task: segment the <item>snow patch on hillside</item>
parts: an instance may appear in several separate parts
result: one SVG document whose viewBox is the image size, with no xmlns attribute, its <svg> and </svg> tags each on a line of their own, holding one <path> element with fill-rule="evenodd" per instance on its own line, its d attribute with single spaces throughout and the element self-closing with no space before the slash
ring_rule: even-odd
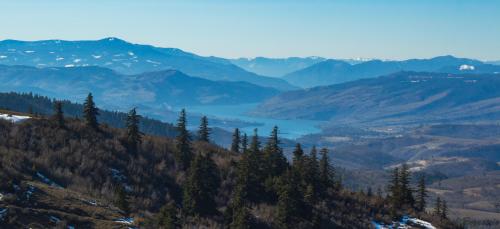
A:
<svg viewBox="0 0 500 229">
<path fill-rule="evenodd" d="M 415 228 L 412 226 L 416 226 L 417 228 L 430 229 L 437 229 L 432 224 L 426 221 L 420 219 L 414 218 L 412 218 L 408 216 L 403 216 L 399 222 L 392 222 L 391 224 L 387 224 L 381 223 L 374 221 L 372 221 L 372 225 L 377 229 L 390 229 L 395 228 L 402 229 Z"/>
<path fill-rule="evenodd" d="M 130 225 L 134 223 L 134 219 L 133 218 L 129 218 L 125 217 L 126 218 L 120 218 L 113 221 L 115 222 L 125 224 L 126 224 Z"/>
<path fill-rule="evenodd" d="M 471 70 L 475 70 L 475 66 L 463 64 L 463 66 L 462 64 L 459 68 L 460 71 Z"/>
<path fill-rule="evenodd" d="M 31 118 L 32 117 L 26 116 L 14 115 L 8 114 L 4 114 L 0 113 L 0 119 L 6 120 L 14 123 L 18 123 L 26 120 Z"/>
<path fill-rule="evenodd" d="M 50 216 L 49 218 L 50 222 L 56 223 L 56 224 L 60 222 L 61 221 L 58 217 L 54 216 Z"/>
<path fill-rule="evenodd" d="M 0 222 L 4 220 L 4 219 L 7 214 L 7 208 L 0 208 Z"/>
<path fill-rule="evenodd" d="M 51 180 L 41 173 L 37 171 L 36 176 L 39 178 L 45 183 L 51 186 L 59 188 L 63 188 L 62 186 L 58 184 Z"/>
</svg>

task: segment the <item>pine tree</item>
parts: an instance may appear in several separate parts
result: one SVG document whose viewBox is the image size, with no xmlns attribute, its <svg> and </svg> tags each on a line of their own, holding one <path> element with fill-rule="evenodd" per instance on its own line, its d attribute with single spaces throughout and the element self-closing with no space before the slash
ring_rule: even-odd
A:
<svg viewBox="0 0 500 229">
<path fill-rule="evenodd" d="M 441 217 L 442 213 L 441 198 L 438 196 L 435 203 L 434 214 L 434 215 L 439 216 Z"/>
<path fill-rule="evenodd" d="M 159 228 L 170 229 L 175 229 L 180 227 L 180 221 L 177 215 L 177 208 L 174 203 L 168 203 L 168 204 L 162 207 L 159 212 L 158 217 L 158 224 Z"/>
<path fill-rule="evenodd" d="M 297 182 L 298 181 L 294 180 L 293 173 L 288 169 L 279 179 L 277 211 L 277 223 L 278 228 L 282 229 L 293 228 L 293 225 L 297 222 L 297 218 L 301 217 L 301 210 L 304 210 L 304 204 L 297 186 Z"/>
<path fill-rule="evenodd" d="M 203 216 L 212 214 L 216 212 L 216 208 L 215 197 L 217 193 L 220 182 L 219 173 L 215 164 L 209 156 L 205 156 L 198 154 L 192 162 L 188 172 L 188 176 L 184 186 L 183 205 L 184 211 L 189 215 L 201 215 Z"/>
<path fill-rule="evenodd" d="M 198 133 L 199 139 L 200 141 L 209 142 L 209 137 L 211 129 L 208 126 L 208 118 L 205 116 L 204 116 L 201 118 L 200 125 Z"/>
<path fill-rule="evenodd" d="M 246 152 L 248 145 L 248 138 L 246 133 L 244 133 L 242 138 L 241 139 L 241 150 L 242 152 Z"/>
<path fill-rule="evenodd" d="M 334 183 L 334 171 L 331 165 L 330 164 L 328 156 L 328 149 L 324 148 L 320 150 L 321 154 L 321 158 L 319 162 L 319 181 L 321 189 L 320 193 L 326 193 L 327 189 L 333 187 Z"/>
<path fill-rule="evenodd" d="M 99 116 L 99 111 L 95 104 L 93 100 L 93 97 L 91 93 L 89 93 L 84 103 L 84 107 L 83 114 L 86 125 L 94 129 L 98 129 L 99 123 L 98 125 L 97 118 L 98 114 Z"/>
<path fill-rule="evenodd" d="M 442 200 L 441 203 L 441 210 L 440 215 L 441 219 L 447 219 L 448 211 L 447 205 L 445 200 Z"/>
<path fill-rule="evenodd" d="M 298 171 L 302 171 L 304 169 L 302 163 L 303 165 L 304 157 L 304 153 L 300 144 L 301 143 L 297 143 L 295 148 L 293 152 L 293 164 L 296 169 L 298 169 Z"/>
<path fill-rule="evenodd" d="M 413 195 L 413 191 L 410 185 L 411 179 L 409 169 L 407 164 L 403 164 L 400 171 L 400 176 L 399 180 L 400 184 L 401 200 L 401 204 L 406 206 L 407 207 L 413 207 L 415 202 Z"/>
<path fill-rule="evenodd" d="M 64 114 L 62 110 L 62 102 L 58 101 L 55 101 L 54 106 L 54 113 L 52 117 L 52 118 L 57 124 L 61 129 L 62 126 L 63 128 L 65 124 L 64 121 Z"/>
<path fill-rule="evenodd" d="M 142 141 L 142 134 L 139 129 L 140 116 L 136 113 L 136 108 L 134 108 L 129 111 L 126 121 L 127 135 L 127 141 L 129 148 L 132 152 L 136 152 L 137 149 L 139 145 Z"/>
<path fill-rule="evenodd" d="M 278 136 L 278 128 L 279 127 L 275 126 L 272 131 L 269 138 L 267 143 L 264 149 L 264 160 L 265 164 L 264 169 L 264 173 L 269 177 L 276 177 L 282 175 L 288 167 L 288 163 L 285 157 L 284 157 L 282 148 L 279 146 L 280 142 Z"/>
<path fill-rule="evenodd" d="M 262 196 L 262 184 L 263 180 L 261 170 L 261 159 L 260 144 L 257 132 L 257 129 L 255 129 L 251 144 L 250 149 L 243 152 L 242 158 L 238 164 L 237 173 L 237 188 L 241 191 L 240 195 L 243 199 L 248 200 L 255 201 L 259 201 Z"/>
<path fill-rule="evenodd" d="M 187 126 L 186 113 L 184 109 L 182 109 L 178 120 L 177 127 L 178 134 L 176 138 L 176 151 L 175 158 L 177 162 L 182 168 L 187 169 L 189 166 L 191 162 L 192 158 L 191 146 L 191 141 L 189 133 L 187 129 Z"/>
<path fill-rule="evenodd" d="M 308 175 L 309 170 L 307 166 L 307 156 L 305 156 L 301 146 L 298 142 L 293 152 L 293 156 L 292 160 L 293 162 L 292 167 L 292 171 L 297 178 L 298 186 L 303 195 L 306 195 L 308 185 L 307 180 L 309 173 Z"/>
<path fill-rule="evenodd" d="M 392 204 L 393 208 L 399 208 L 401 205 L 401 196 L 402 196 L 401 192 L 400 177 L 399 168 L 397 167 L 393 169 L 391 177 L 391 181 L 390 181 L 388 189 L 390 197 L 390 200 Z"/>
<path fill-rule="evenodd" d="M 254 129 L 254 135 L 252 136 L 252 140 L 250 144 L 249 151 L 253 153 L 254 154 L 259 154 L 260 152 L 260 143 L 258 133 L 258 129 Z"/>
<path fill-rule="evenodd" d="M 311 150 L 310 155 L 308 158 L 307 163 L 307 173 L 306 177 L 308 185 L 309 184 L 311 184 L 315 192 L 319 187 L 319 167 L 317 155 L 317 151 L 315 146 L 313 146 Z"/>
<path fill-rule="evenodd" d="M 231 151 L 236 153 L 240 152 L 240 132 L 238 128 L 235 128 L 232 138 Z"/>
<path fill-rule="evenodd" d="M 305 189 L 303 190 L 305 198 L 308 196 L 307 199 L 315 201 L 317 196 L 317 192 L 320 188 L 319 179 L 319 166 L 317 158 L 317 153 L 316 148 L 317 147 L 313 146 L 309 155 L 310 156 L 304 155 L 302 157 L 303 159 L 299 171 L 298 171 L 301 175 L 302 180 L 303 184 L 302 184 Z M 295 171 L 297 171 L 297 165 L 295 161 L 293 165 Z M 298 155 L 293 157 L 300 157 L 298 152 Z M 312 204 L 309 200 L 308 202 Z"/>
<path fill-rule="evenodd" d="M 425 180 L 425 176 L 423 174 L 419 179 L 417 189 L 417 193 L 416 208 L 419 212 L 423 212 L 425 211 L 426 203 L 426 197 L 428 196 L 426 188 Z"/>
</svg>

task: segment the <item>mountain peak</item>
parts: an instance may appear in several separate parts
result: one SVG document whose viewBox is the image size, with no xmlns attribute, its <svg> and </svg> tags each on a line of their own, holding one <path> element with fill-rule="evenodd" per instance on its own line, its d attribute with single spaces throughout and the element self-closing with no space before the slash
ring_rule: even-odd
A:
<svg viewBox="0 0 500 229">
<path fill-rule="evenodd" d="M 122 39 L 115 37 L 107 37 L 105 38 L 104 38 L 100 40 L 97 41 L 102 42 L 106 42 L 121 43 L 130 43 Z"/>
</svg>

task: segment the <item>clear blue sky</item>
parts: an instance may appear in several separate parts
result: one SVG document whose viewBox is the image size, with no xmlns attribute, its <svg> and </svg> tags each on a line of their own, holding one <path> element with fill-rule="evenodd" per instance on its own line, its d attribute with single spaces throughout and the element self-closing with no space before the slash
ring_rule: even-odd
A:
<svg viewBox="0 0 500 229">
<path fill-rule="evenodd" d="M 500 1 L 490 0 L 453 1 L 449 0 L 381 1 L 358 1 L 354 0 L 338 1 L 307 0 L 302 1 L 286 0 L 180 0 L 176 1 L 158 0 L 139 0 L 135 1 L 119 0 L 15 0 L 0 2 L 0 39 L 38 40 L 43 39 L 67 39 L 72 40 L 93 39 L 114 36 L 136 43 L 145 43 L 165 47 L 174 47 L 199 54 L 226 57 L 250 57 L 321 56 L 335 58 L 371 57 L 391 59 L 422 58 L 446 54 L 487 60 L 500 59 Z"/>
</svg>

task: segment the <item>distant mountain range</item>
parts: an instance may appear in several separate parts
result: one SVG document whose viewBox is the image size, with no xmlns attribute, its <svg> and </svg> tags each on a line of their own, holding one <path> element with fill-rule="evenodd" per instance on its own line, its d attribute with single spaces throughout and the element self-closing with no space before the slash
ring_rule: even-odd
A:
<svg viewBox="0 0 500 229">
<path fill-rule="evenodd" d="M 268 58 L 264 57 L 248 58 L 230 59 L 229 61 L 234 64 L 248 71 L 253 72 L 257 74 L 268 76 L 277 77 L 282 77 L 290 73 L 300 70 L 327 60 L 326 58 L 322 57 L 313 56 L 311 57 L 299 57 L 277 58 Z M 357 59 L 338 59 L 351 64 L 357 64 L 372 60 L 374 59 L 355 58 Z"/>
<path fill-rule="evenodd" d="M 281 77 L 287 74 L 298 70 L 303 69 L 326 60 L 325 58 L 319 57 L 307 57 L 303 58 L 299 57 L 278 58 L 255 57 L 257 58 L 242 58 L 230 60 L 233 64 L 238 66 L 248 71 L 253 72 L 257 74 L 275 77 Z"/>
<path fill-rule="evenodd" d="M 80 101 L 87 93 L 92 92 L 98 101 L 104 103 L 108 109 L 121 109 L 133 106 L 148 107 L 180 107 L 194 105 L 222 105 L 246 103 L 255 103 L 280 93 L 277 89 L 259 86 L 246 82 L 212 81 L 200 78 L 188 76 L 181 72 L 174 70 L 169 70 L 131 75 L 123 75 L 107 68 L 95 67 L 73 67 L 69 68 L 61 67 L 39 68 L 24 66 L 12 66 L 0 65 L 0 91 L 9 91 L 32 92 L 58 98 L 64 98 L 74 101 Z"/>
<path fill-rule="evenodd" d="M 500 65 L 500 60 L 498 61 L 487 61 L 484 63 L 496 65 Z"/>
<path fill-rule="evenodd" d="M 364 78 L 370 78 L 402 71 L 437 72 L 458 74 L 465 73 L 490 73 L 495 74 L 500 73 L 500 66 L 487 64 L 477 60 L 462 58 L 458 58 L 451 56 L 443 56 L 430 59 L 413 59 L 402 61 L 390 61 L 372 60 L 353 65 L 345 61 L 337 60 L 326 60 L 308 67 L 286 75 L 283 78 L 292 84 L 303 88 L 341 83 Z"/>
<path fill-rule="evenodd" d="M 254 115 L 286 119 L 306 119 L 327 120 L 340 124 L 364 125 L 391 124 L 413 124 L 433 122 L 466 121 L 482 120 L 491 121 L 500 119 L 500 74 L 461 74 L 406 72 L 400 72 L 391 75 L 375 78 L 359 80 L 340 84 L 283 93 L 266 101 L 254 111 Z"/>
<path fill-rule="evenodd" d="M 259 75 L 246 71 L 227 60 L 215 57 L 203 57 L 174 48 L 160 48 L 148 45 L 133 44 L 117 38 L 107 38 L 102 40 L 88 41 L 69 41 L 59 40 L 27 41 L 8 40 L 0 41 L 0 64 L 9 65 L 23 65 L 39 67 L 74 67 L 97 66 L 109 68 L 124 74 L 136 74 L 153 71 L 170 70 L 174 69 L 184 72 L 185 74 L 212 80 L 237 81 L 246 81 L 257 85 L 276 88 L 280 90 L 287 90 L 295 88 L 283 80 Z"/>
</svg>

